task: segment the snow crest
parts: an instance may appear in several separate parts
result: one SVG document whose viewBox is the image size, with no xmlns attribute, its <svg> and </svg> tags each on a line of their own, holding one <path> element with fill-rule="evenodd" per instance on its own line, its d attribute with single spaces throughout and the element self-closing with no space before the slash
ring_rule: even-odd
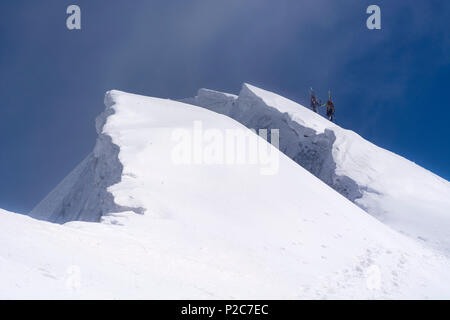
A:
<svg viewBox="0 0 450 320">
<path fill-rule="evenodd" d="M 301 105 L 276 94 L 245 83 L 238 97 L 203 89 L 199 90 L 196 97 L 182 100 L 186 102 L 224 114 L 253 129 L 280 129 L 280 151 L 299 164 L 338 192 L 381 221 L 401 232 L 421 241 L 450 255 L 450 183 L 406 159 L 372 144 L 354 132 L 340 127 Z"/>
<path fill-rule="evenodd" d="M 445 298 L 449 297 L 450 268 L 448 259 L 438 252 L 425 247 L 422 242 L 405 237 L 374 218 L 269 144 L 279 157 L 279 170 L 274 175 L 262 175 L 259 167 L 250 164 L 234 165 L 212 164 L 178 164 L 173 161 L 174 131 L 192 132 L 194 122 L 201 122 L 204 128 L 222 132 L 229 130 L 248 130 L 244 125 L 228 117 L 204 108 L 174 101 L 111 91 L 106 96 L 107 109 L 97 122 L 99 137 L 95 150 L 44 202 L 51 210 L 49 217 L 60 222 L 73 218 L 87 217 L 104 223 L 71 222 L 60 225 L 0 211 L 0 281 L 6 289 L 0 292 L 0 297 L 134 298 L 229 299 L 328 299 Z M 337 127 L 316 115 L 281 97 L 248 86 L 238 99 L 229 95 L 217 106 L 242 115 L 252 125 L 285 125 L 286 130 L 311 136 L 311 146 L 316 138 L 334 140 L 332 153 L 338 172 L 342 163 L 336 160 L 335 148 L 352 148 L 344 144 Z M 262 119 L 254 119 L 263 109 L 261 100 L 270 108 Z M 79 282 L 68 281 L 74 272 L 79 276 Z M 321 157 L 329 157 L 330 146 L 326 145 L 326 155 Z"/>
<path fill-rule="evenodd" d="M 352 201 L 362 197 L 359 186 L 348 176 L 335 174 L 337 166 L 333 156 L 333 148 L 336 138 L 331 122 L 329 127 L 322 125 L 311 126 L 312 120 L 308 125 L 304 118 L 300 118 L 292 117 L 288 109 L 276 109 L 270 101 L 265 101 L 259 94 L 262 90 L 248 84 L 244 84 L 239 96 L 231 96 L 210 90 L 200 89 L 194 98 L 188 98 L 181 101 L 199 106 L 229 116 L 251 129 L 267 129 L 270 133 L 270 129 L 280 129 L 280 150 L 289 157 L 337 191 Z M 286 99 L 279 97 L 282 105 L 286 106 L 286 100 L 290 105 L 294 103 Z M 315 114 L 311 114 L 310 118 L 320 117 Z M 293 110 L 300 107 L 293 105 Z"/>
<path fill-rule="evenodd" d="M 103 128 L 107 122 L 108 117 L 114 114 L 115 96 L 114 91 L 110 91 L 105 94 L 104 102 L 107 109 L 96 118 L 96 128 L 98 136 L 94 150 L 45 198 L 30 212 L 29 216 L 42 220 L 58 223 L 63 223 L 74 221 L 99 222 L 104 217 L 116 212 L 132 211 L 138 213 L 143 213 L 143 208 L 132 208 L 124 206 L 120 206 L 116 204 L 112 195 L 108 190 L 109 187 L 118 183 L 121 181 L 123 167 L 118 157 L 120 148 L 112 142 L 111 136 L 103 132 Z"/>
</svg>

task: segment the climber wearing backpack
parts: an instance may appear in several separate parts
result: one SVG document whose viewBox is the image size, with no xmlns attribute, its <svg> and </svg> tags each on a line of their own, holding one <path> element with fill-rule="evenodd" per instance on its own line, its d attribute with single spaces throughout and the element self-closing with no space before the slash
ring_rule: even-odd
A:
<svg viewBox="0 0 450 320">
<path fill-rule="evenodd" d="M 311 107 L 314 112 L 318 113 L 318 109 L 320 105 L 320 102 L 318 101 L 313 89 L 311 87 L 310 90 L 311 95 L 310 102 Z"/>
<path fill-rule="evenodd" d="M 328 101 L 324 104 L 321 106 L 325 106 L 327 107 L 326 114 L 329 120 L 333 122 L 334 120 L 334 115 L 335 109 L 334 104 L 332 100 L 331 93 L 331 91 L 329 91 L 328 94 Z"/>
</svg>

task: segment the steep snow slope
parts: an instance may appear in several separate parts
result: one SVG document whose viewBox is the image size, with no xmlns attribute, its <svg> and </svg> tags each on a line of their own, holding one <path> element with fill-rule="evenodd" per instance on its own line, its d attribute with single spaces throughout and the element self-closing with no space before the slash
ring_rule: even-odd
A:
<svg viewBox="0 0 450 320">
<path fill-rule="evenodd" d="M 200 106 L 229 116 L 250 128 L 280 128 L 280 150 L 333 188 L 381 221 L 402 232 L 450 255 L 450 183 L 427 170 L 393 153 L 378 147 L 367 141 L 352 131 L 343 129 L 308 109 L 292 101 L 278 95 L 244 83 L 239 97 L 201 89 L 196 97 L 183 100 L 184 102 Z"/>
<path fill-rule="evenodd" d="M 172 101 L 110 91 L 105 100 L 107 105 L 100 137 L 102 148 L 96 147 L 97 166 L 105 166 L 121 179 L 108 189 L 115 204 L 114 210 L 102 215 L 102 223 L 73 222 L 62 225 L 53 224 L 5 212 L 0 212 L 0 297 L 121 298 L 432 298 L 449 298 L 450 265 L 447 259 L 394 231 L 373 218 L 273 147 L 269 150 L 279 157 L 279 171 L 274 174 L 264 175 L 259 164 L 181 164 L 174 162 L 174 153 L 181 133 L 199 134 L 192 128 L 200 121 L 205 132 L 219 134 L 229 130 L 249 131 L 236 121 L 205 109 Z M 55 203 L 76 203 L 68 195 L 81 193 L 77 185 L 74 190 L 53 193 Z M 99 208 L 102 204 L 82 198 L 99 199 L 86 193 L 76 200 Z M 81 181 L 83 175 L 80 169 L 69 181 Z M 110 163 L 120 163 L 120 167 L 104 164 L 106 157 Z M 98 210 L 82 214 L 97 216 Z M 108 152 L 118 150 L 116 159 Z M 262 146 L 269 148 L 268 144 L 260 139 Z M 125 208 L 140 208 L 130 212 Z M 56 210 L 51 216 L 58 219 Z M 238 149 L 236 155 L 246 151 Z"/>
<path fill-rule="evenodd" d="M 108 116 L 112 114 L 113 110 L 109 108 L 96 119 L 96 128 L 98 135 L 96 145 L 93 152 L 83 161 L 44 199 L 29 213 L 30 216 L 41 220 L 59 223 L 63 223 L 71 221 L 78 221 L 99 222 L 102 216 L 111 212 L 131 210 L 141 214 L 141 208 L 128 208 L 118 206 L 114 201 L 111 195 L 107 190 L 109 186 L 113 185 L 121 180 L 122 166 L 118 158 L 119 148 L 111 142 L 111 137 L 102 133 L 103 127 Z M 105 95 L 105 105 L 110 106 L 113 102 L 109 100 L 109 95 Z"/>
<path fill-rule="evenodd" d="M 274 227 L 254 225 L 249 223 L 229 222 L 217 230 L 209 230 L 198 221 L 183 226 L 183 221 L 163 220 L 150 224 L 146 217 L 124 212 L 124 218 L 131 218 L 125 226 L 80 222 L 59 225 L 0 210 L 0 299 L 217 299 L 293 298 L 297 299 L 358 298 L 450 298 L 450 293 L 447 284 L 450 279 L 448 261 L 414 246 L 410 241 L 383 228 L 379 237 L 388 236 L 385 242 L 374 241 L 370 234 L 365 239 L 359 234 L 351 237 L 350 232 L 339 227 L 328 235 L 315 234 L 307 225 L 316 226 L 323 218 L 293 223 L 286 233 L 277 229 L 288 224 L 277 222 Z M 358 244 L 351 243 L 351 239 L 362 241 Z"/>
</svg>

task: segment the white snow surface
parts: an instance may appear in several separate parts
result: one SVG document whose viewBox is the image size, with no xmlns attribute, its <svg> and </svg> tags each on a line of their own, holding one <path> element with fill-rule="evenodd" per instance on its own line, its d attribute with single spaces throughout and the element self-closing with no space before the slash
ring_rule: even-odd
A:
<svg viewBox="0 0 450 320">
<path fill-rule="evenodd" d="M 210 95 L 208 90 L 201 89 L 196 97 L 184 101 L 230 116 L 250 128 L 256 129 L 265 128 L 280 128 L 281 150 L 292 159 L 306 168 L 376 218 L 397 230 L 442 251 L 450 257 L 450 183 L 429 171 L 398 155 L 376 146 L 352 131 L 344 129 L 305 107 L 281 96 L 245 83 L 239 96 L 230 102 L 230 98 L 223 98 L 216 92 Z"/>
<path fill-rule="evenodd" d="M 65 214 L 72 215 L 73 202 L 67 195 L 77 195 L 76 200 L 95 208 L 94 217 L 98 209 L 113 208 L 118 209 L 102 215 L 102 223 L 78 222 L 56 224 L 0 210 L 0 298 L 47 298 L 70 299 L 88 298 L 203 299 L 315 299 L 450 298 L 450 266 L 448 258 L 399 233 L 377 220 L 276 149 L 271 147 L 280 157 L 278 174 L 262 175 L 257 165 L 177 165 L 173 163 L 174 129 L 192 130 L 194 121 L 202 121 L 204 128 L 248 130 L 242 125 L 230 118 L 208 110 L 179 102 L 110 91 L 106 96 L 107 109 L 98 122 L 100 135 L 93 157 L 102 174 L 89 174 L 90 179 L 73 177 L 68 180 L 89 181 L 94 187 L 107 178 L 102 173 L 120 174 L 120 181 L 108 187 L 116 206 L 99 204 L 75 186 L 75 190 L 64 191 L 61 200 L 54 194 L 54 202 L 62 201 Z M 107 143 L 117 146 L 119 167 L 110 152 L 115 149 Z M 321 120 L 313 114 L 305 113 L 312 119 L 321 125 Z"/>
</svg>

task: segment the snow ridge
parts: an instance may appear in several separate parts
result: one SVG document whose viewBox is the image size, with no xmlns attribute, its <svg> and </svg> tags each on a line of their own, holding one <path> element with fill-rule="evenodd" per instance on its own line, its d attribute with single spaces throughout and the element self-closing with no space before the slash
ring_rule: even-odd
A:
<svg viewBox="0 0 450 320">
<path fill-rule="evenodd" d="M 215 91 L 200 88 L 196 97 L 180 100 L 184 102 L 199 106 L 231 117 L 251 129 L 267 129 L 269 133 L 271 129 L 280 129 L 280 150 L 289 157 L 337 191 L 353 202 L 363 196 L 357 183 L 348 176 L 335 174 L 337 167 L 332 154 L 336 137 L 334 131 L 324 127 L 322 132 L 317 131 L 300 121 L 295 121 L 288 112 L 281 111 L 269 105 L 259 96 L 254 92 L 255 88 L 248 84 L 244 84 L 239 96 L 231 96 Z"/>
<path fill-rule="evenodd" d="M 376 146 L 352 131 L 340 127 L 301 105 L 276 94 L 245 83 L 238 97 L 234 97 L 200 89 L 196 97 L 182 100 L 186 102 L 224 114 L 253 129 L 280 129 L 280 151 L 299 164 L 331 187 L 379 220 L 399 231 L 442 251 L 450 256 L 450 183 L 429 171 L 398 155 Z"/>
<path fill-rule="evenodd" d="M 104 112 L 97 117 L 96 122 L 96 128 L 98 135 L 97 141 L 93 152 L 87 156 L 85 160 L 79 165 L 45 198 L 30 212 L 29 216 L 42 220 L 58 223 L 65 223 L 71 221 L 76 221 L 97 222 L 101 221 L 102 217 L 114 213 L 129 211 L 142 214 L 143 208 L 132 208 L 124 206 L 120 206 L 116 204 L 112 195 L 108 190 L 109 187 L 121 181 L 123 167 L 118 157 L 120 148 L 112 142 L 111 137 L 103 132 L 103 128 L 107 122 L 108 117 L 114 114 L 114 96 L 112 92 L 106 92 L 104 101 L 106 108 Z"/>
<path fill-rule="evenodd" d="M 7 297 L 128 298 L 162 299 L 166 298 L 251 299 L 328 299 L 449 298 L 450 267 L 448 258 L 395 231 L 366 213 L 274 147 L 267 144 L 279 157 L 279 171 L 272 175 L 261 175 L 258 165 L 215 165 L 178 164 L 173 161 L 174 132 L 181 130 L 192 133 L 194 122 L 201 122 L 206 130 L 247 130 L 244 125 L 228 117 L 203 108 L 170 100 L 139 96 L 111 90 L 105 97 L 106 111 L 97 121 L 98 140 L 93 154 L 54 191 L 47 201 L 55 210 L 48 215 L 62 221 L 82 215 L 86 219 L 101 219 L 102 223 L 72 222 L 58 225 L 0 211 L 0 281 L 6 289 L 0 292 Z M 282 97 L 246 85 L 237 109 L 236 97 L 230 96 L 216 106 L 247 115 L 249 123 L 264 124 L 261 120 L 252 120 L 252 112 L 258 119 L 262 100 L 267 107 L 267 121 L 279 121 L 286 131 L 309 134 L 310 130 L 296 132 L 295 122 L 314 131 L 314 135 L 334 142 L 332 155 L 338 172 L 349 159 L 370 170 L 377 168 L 371 161 L 378 161 L 383 150 L 374 149 L 364 163 L 359 158 L 360 152 L 347 152 L 344 160 L 336 152 L 366 145 L 347 133 L 347 144 L 339 128 L 309 111 Z M 343 173 L 364 186 L 361 179 L 354 175 L 355 166 L 347 165 L 349 171 Z M 79 270 L 79 286 L 67 281 L 73 270 Z M 409 164 L 399 157 L 395 169 Z M 446 198 L 431 199 L 439 205 Z M 371 192 L 363 191 L 362 201 Z M 381 186 L 372 184 L 373 190 L 379 190 Z M 287 113 L 291 120 L 280 117 Z"/>
<path fill-rule="evenodd" d="M 127 212 L 142 214 L 156 203 L 161 207 L 166 207 L 161 195 L 152 199 L 152 204 L 141 201 L 160 193 L 161 185 L 136 185 L 136 160 L 163 167 L 168 171 L 174 168 L 161 165 L 165 160 L 169 165 L 170 157 L 162 161 L 161 149 L 167 151 L 163 146 L 144 157 L 140 154 L 162 144 L 171 144 L 170 135 L 165 131 L 174 129 L 172 122 L 165 123 L 167 118 L 171 118 L 177 125 L 181 124 L 188 130 L 193 121 L 205 116 L 207 126 L 216 126 L 218 113 L 233 119 L 250 129 L 280 129 L 280 150 L 288 157 L 374 217 L 398 231 L 450 255 L 450 183 L 428 171 L 401 157 L 372 144 L 353 132 L 341 128 L 308 109 L 288 99 L 245 83 L 239 96 L 201 88 L 196 97 L 182 100 L 185 104 L 169 100 L 145 97 L 114 91 L 107 92 L 105 96 L 106 110 L 96 119 L 96 128 L 99 135 L 93 152 L 40 203 L 30 214 L 34 218 L 60 223 L 77 220 L 98 222 L 105 219 L 112 223 L 117 222 L 116 216 L 122 216 Z M 138 112 L 146 113 L 150 106 L 155 112 L 135 122 Z M 182 110 L 191 121 L 174 116 Z M 124 169 L 124 156 L 134 165 Z M 124 141 L 130 132 L 139 137 Z M 132 144 L 136 144 L 134 152 L 128 150 Z M 168 109 L 173 111 L 172 117 L 167 115 Z M 163 137 L 169 141 L 162 142 Z"/>
</svg>

